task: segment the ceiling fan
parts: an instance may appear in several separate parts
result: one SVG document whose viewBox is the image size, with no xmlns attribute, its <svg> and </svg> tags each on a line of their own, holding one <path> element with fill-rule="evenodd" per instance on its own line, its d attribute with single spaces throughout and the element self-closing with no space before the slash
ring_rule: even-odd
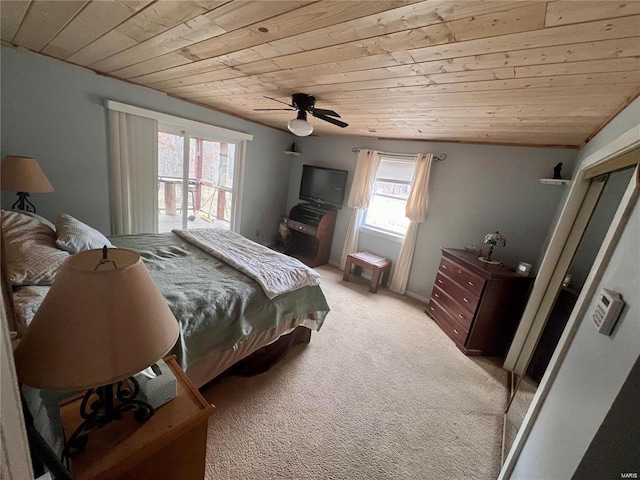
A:
<svg viewBox="0 0 640 480">
<path fill-rule="evenodd" d="M 333 117 L 341 118 L 339 114 L 332 110 L 321 109 L 315 108 L 315 97 L 302 93 L 296 93 L 292 95 L 291 105 L 283 101 L 267 96 L 264 97 L 286 105 L 292 108 L 270 109 L 254 109 L 254 111 L 264 111 L 287 110 L 293 111 L 297 110 L 297 117 L 288 122 L 288 129 L 294 134 L 298 136 L 307 136 L 311 134 L 313 130 L 313 126 L 307 122 L 307 112 L 313 116 L 342 128 L 348 127 L 348 124 Z"/>
</svg>

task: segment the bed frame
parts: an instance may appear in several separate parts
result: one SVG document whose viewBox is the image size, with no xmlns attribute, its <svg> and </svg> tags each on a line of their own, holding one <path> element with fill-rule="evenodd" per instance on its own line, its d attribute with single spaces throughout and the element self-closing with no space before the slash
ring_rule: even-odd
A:
<svg viewBox="0 0 640 480">
<path fill-rule="evenodd" d="M 290 349 L 296 345 L 310 343 L 311 335 L 311 329 L 303 326 L 298 326 L 291 332 L 281 336 L 274 342 L 259 349 L 230 367 L 212 381 L 214 381 L 226 376 L 253 376 L 263 373 L 267 371 L 288 353 Z"/>
</svg>

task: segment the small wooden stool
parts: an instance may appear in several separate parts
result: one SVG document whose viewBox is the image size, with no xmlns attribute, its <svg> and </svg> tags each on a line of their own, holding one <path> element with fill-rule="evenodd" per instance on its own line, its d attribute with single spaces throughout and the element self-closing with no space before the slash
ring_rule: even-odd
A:
<svg viewBox="0 0 640 480">
<path fill-rule="evenodd" d="M 380 282 L 380 277 L 382 273 L 382 285 L 386 286 L 389 274 L 390 268 L 392 262 L 385 258 L 366 252 L 350 253 L 347 257 L 343 278 L 344 281 L 348 282 L 351 271 L 352 263 L 354 266 L 354 275 L 360 275 L 363 268 L 372 270 L 372 275 L 371 284 L 369 290 L 372 293 L 376 293 Z"/>
</svg>

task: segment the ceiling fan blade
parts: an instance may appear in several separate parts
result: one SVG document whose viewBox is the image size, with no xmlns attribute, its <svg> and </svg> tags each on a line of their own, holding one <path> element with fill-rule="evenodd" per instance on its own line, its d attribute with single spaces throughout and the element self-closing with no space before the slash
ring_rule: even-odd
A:
<svg viewBox="0 0 640 480">
<path fill-rule="evenodd" d="M 281 103 L 286 105 L 290 107 L 292 107 L 294 106 L 290 104 L 272 97 L 265 96 L 263 97 L 280 103 Z"/>
<path fill-rule="evenodd" d="M 325 115 L 334 117 L 341 118 L 339 114 L 336 112 L 332 110 L 330 110 L 320 109 L 314 108 L 313 112 L 321 115 Z"/>
<path fill-rule="evenodd" d="M 261 108 L 257 109 L 252 109 L 255 111 L 294 111 L 297 109 L 291 108 L 274 109 L 266 108 Z"/>
<path fill-rule="evenodd" d="M 312 114 L 315 117 L 340 127 L 344 128 L 348 126 L 348 124 L 339 120 L 337 120 L 328 116 L 320 114 L 317 114 L 315 110 Z"/>
</svg>

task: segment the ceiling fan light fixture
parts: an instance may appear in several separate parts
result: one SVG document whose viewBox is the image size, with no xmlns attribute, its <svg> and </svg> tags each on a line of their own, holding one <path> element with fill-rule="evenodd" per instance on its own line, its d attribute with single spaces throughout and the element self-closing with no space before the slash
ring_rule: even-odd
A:
<svg viewBox="0 0 640 480">
<path fill-rule="evenodd" d="M 297 136 L 309 136 L 313 131 L 313 126 L 305 120 L 300 118 L 296 118 L 289 121 L 287 125 L 290 132 Z"/>
<path fill-rule="evenodd" d="M 301 137 L 310 135 L 313 131 L 313 126 L 307 122 L 307 113 L 318 119 L 339 127 L 344 128 L 348 126 L 346 122 L 339 120 L 340 116 L 338 113 L 332 110 L 315 108 L 315 97 L 302 93 L 294 93 L 290 104 L 272 97 L 264 96 L 266 98 L 283 104 L 290 108 L 269 109 L 271 108 L 258 108 L 253 111 L 287 110 L 297 110 L 297 114 L 296 118 L 289 121 L 287 125 L 289 131 L 296 135 Z"/>
</svg>

